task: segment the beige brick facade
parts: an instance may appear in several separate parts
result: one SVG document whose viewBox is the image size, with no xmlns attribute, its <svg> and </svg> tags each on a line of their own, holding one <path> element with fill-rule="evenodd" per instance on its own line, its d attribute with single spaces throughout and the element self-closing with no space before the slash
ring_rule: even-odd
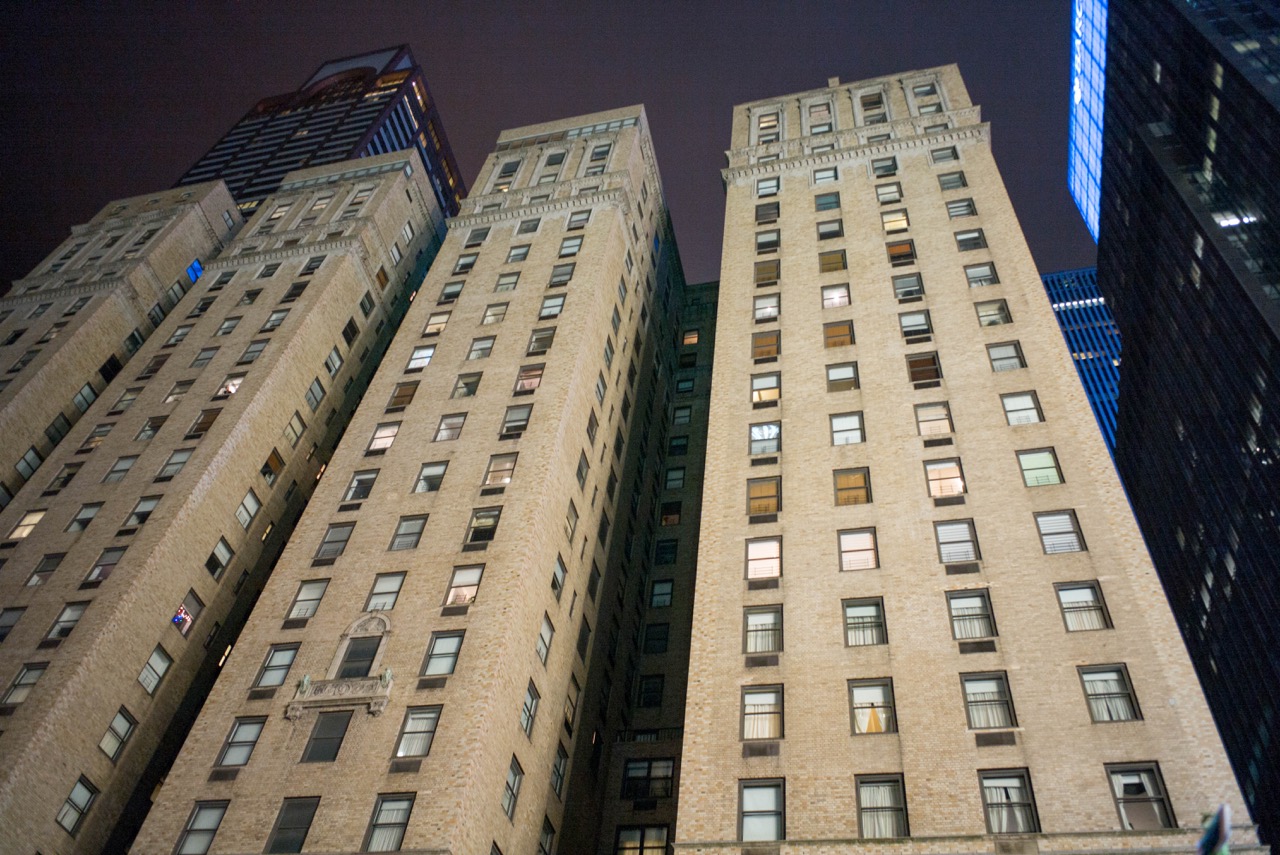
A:
<svg viewBox="0 0 1280 855">
<path fill-rule="evenodd" d="M 420 273 L 437 248 L 440 213 L 417 156 L 407 152 L 295 172 L 204 273 L 33 478 L 0 515 L 5 572 L 0 578 L 0 606 L 9 620 L 1 650 L 0 837 L 46 853 L 121 851 L 131 822 L 141 813 L 287 538 L 362 392 Z"/>
<path fill-rule="evenodd" d="M 191 285 L 192 265 L 206 262 L 218 253 L 244 222 L 224 185 L 217 181 L 112 202 L 88 223 L 73 228 L 71 236 L 0 300 L 0 483 L 0 507 L 7 505 L 15 492 L 33 476 L 67 432 Z"/>
<path fill-rule="evenodd" d="M 553 848 L 564 821 L 565 788 L 592 766 L 592 745 L 602 738 L 594 661 L 621 573 L 609 561 L 640 525 L 628 509 L 628 480 L 637 480 L 632 424 L 650 419 L 656 303 L 682 285 L 644 111 L 634 107 L 505 132 L 488 158 L 409 314 L 332 459 L 132 851 L 167 854 L 195 823 L 218 821 L 210 852 L 257 852 L 282 843 L 281 820 L 306 836 L 306 847 L 344 853 L 394 845 L 408 851 L 485 855 Z M 229 736 L 241 725 L 262 725 L 247 762 L 225 763 Z M 286 649 L 291 664 L 275 686 L 263 681 L 263 666 Z M 513 760 L 522 772 L 516 798 L 505 795 Z M 531 684 L 540 698 L 530 724 L 522 713 Z M 477 515 L 501 509 L 496 528 L 476 528 Z"/>
<path fill-rule="evenodd" d="M 1062 340 L 991 154 L 989 135 L 952 65 L 739 105 L 729 157 L 723 259 L 708 447 L 676 852 L 794 852 L 1146 851 L 1188 846 L 1202 815 L 1225 801 L 1247 816 L 1173 621 Z M 782 633 L 777 649 L 744 647 L 744 614 L 764 606 L 780 609 Z M 747 479 L 780 478 L 782 506 L 747 508 Z M 749 449 L 748 426 L 780 422 L 781 446 Z M 869 497 L 846 480 L 848 504 L 837 504 L 836 471 L 866 469 Z M 1086 697 L 1083 679 L 1120 675 L 1111 698 Z M 1122 810 L 1140 827 L 1165 820 L 1186 831 L 1119 832 Z M 1101 597 L 1106 608 L 1064 609 L 1058 597 Z M 935 467 L 932 497 L 927 464 L 957 459 L 963 475 Z M 878 847 L 860 839 L 905 833 L 912 839 Z M 855 386 L 826 367 L 856 362 Z M 923 357 L 909 376 L 910 356 L 936 353 L 941 372 Z M 771 543 L 780 543 L 780 576 L 766 556 Z M 938 417 L 944 401 L 949 422 L 918 425 L 917 418 Z M 949 539 L 971 526 L 977 546 Z M 764 557 L 744 567 L 753 540 Z"/>
</svg>

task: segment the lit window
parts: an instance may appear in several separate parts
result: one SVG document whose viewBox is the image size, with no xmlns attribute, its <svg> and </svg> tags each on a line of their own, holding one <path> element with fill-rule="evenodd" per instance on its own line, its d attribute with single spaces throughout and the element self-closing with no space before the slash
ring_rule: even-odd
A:
<svg viewBox="0 0 1280 855">
<path fill-rule="evenodd" d="M 903 209 L 887 211 L 881 212 L 882 226 L 886 234 L 891 234 L 903 232 L 909 230 L 909 223 L 907 211 Z"/>
<path fill-rule="evenodd" d="M 847 269 L 847 260 L 845 250 L 832 250 L 818 253 L 819 272 L 823 273 L 840 271 Z"/>
<path fill-rule="evenodd" d="M 781 510 L 781 480 L 778 476 L 769 478 L 747 479 L 747 511 L 748 515 L 775 514 Z"/>
<path fill-rule="evenodd" d="M 1000 396 L 1008 424 L 1015 425 L 1037 423 L 1043 421 L 1036 394 L 1032 392 L 1022 392 Z"/>
<path fill-rule="evenodd" d="M 454 568 L 445 601 L 445 606 L 467 605 L 474 601 L 476 597 L 483 570 L 483 565 L 474 565 Z"/>
<path fill-rule="evenodd" d="M 771 330 L 765 332 L 753 333 L 752 338 L 752 358 L 757 361 L 779 356 L 780 350 L 780 330 Z"/>
<path fill-rule="evenodd" d="M 839 506 L 865 504 L 871 502 L 871 495 L 869 479 L 869 470 L 865 468 L 837 470 L 833 473 L 835 494 L 835 504 Z"/>
<path fill-rule="evenodd" d="M 32 531 L 43 518 L 48 511 L 41 509 L 24 513 L 9 534 L 9 539 L 14 540 L 23 539 L 29 536 Z M 84 507 L 92 507 L 94 515 L 102 505 L 83 506 L 80 513 L 84 513 Z M 80 526 L 76 531 L 83 530 L 84 526 Z M 91 514 L 88 519 L 93 519 Z"/>
<path fill-rule="evenodd" d="M 906 266 L 916 263 L 916 253 L 913 240 L 904 240 L 886 244 L 886 250 L 889 262 L 893 266 Z"/>
<path fill-rule="evenodd" d="M 781 537 L 772 537 L 746 541 L 746 576 L 747 580 L 762 579 L 776 579 L 782 574 Z"/>
<path fill-rule="evenodd" d="M 948 402 L 933 403 L 916 405 L 915 410 L 916 419 L 919 435 L 925 437 L 942 435 L 951 433 L 953 429 Z"/>
<path fill-rule="evenodd" d="M 1060 468 L 1058 464 L 1055 452 L 1051 449 L 1039 449 L 1028 451 L 1021 451 L 1017 453 L 1024 483 L 1027 487 L 1062 484 L 1063 480 Z"/>
<path fill-rule="evenodd" d="M 451 313 L 447 312 L 437 312 L 430 314 L 423 330 L 423 336 L 439 335 L 445 329 Z"/>
<path fill-rule="evenodd" d="M 781 263 L 779 259 L 769 259 L 762 261 L 757 261 L 754 266 L 754 285 L 757 287 L 776 284 L 780 278 Z"/>
<path fill-rule="evenodd" d="M 742 689 L 742 740 L 767 739 L 780 739 L 783 734 L 783 705 L 782 686 L 770 686 L 768 687 L 751 687 Z"/>
<path fill-rule="evenodd" d="M 433 741 L 441 710 L 440 705 L 431 707 L 410 707 L 406 712 L 396 747 L 394 756 L 398 758 L 413 757 L 424 757 L 428 755 Z"/>
<path fill-rule="evenodd" d="M 991 262 L 965 266 L 964 270 L 969 287 L 983 287 L 998 284 L 999 280 L 994 266 Z"/>
<path fill-rule="evenodd" d="M 861 443 L 865 438 L 863 430 L 862 414 L 860 412 L 832 415 L 830 418 L 832 445 L 841 445 Z"/>
<path fill-rule="evenodd" d="M 838 285 L 824 286 L 821 291 L 823 308 L 835 308 L 849 305 L 850 301 L 849 287 L 847 283 Z"/>
<path fill-rule="evenodd" d="M 948 497 L 960 495 L 966 492 L 965 484 L 959 458 L 925 461 L 925 469 L 929 496 L 936 498 Z"/>
<path fill-rule="evenodd" d="M 840 556 L 840 568 L 842 572 L 872 569 L 879 567 L 875 528 L 840 531 L 838 537 Z"/>
<path fill-rule="evenodd" d="M 391 447 L 398 433 L 401 423 L 395 422 L 393 423 L 382 423 L 377 425 L 365 452 L 384 451 Z"/>
<path fill-rule="evenodd" d="M 751 398 L 754 404 L 765 404 L 779 400 L 781 382 L 779 373 L 751 375 Z"/>
<path fill-rule="evenodd" d="M 780 294 L 768 294 L 754 297 L 753 304 L 754 319 L 758 322 L 776 321 L 780 312 Z"/>
</svg>

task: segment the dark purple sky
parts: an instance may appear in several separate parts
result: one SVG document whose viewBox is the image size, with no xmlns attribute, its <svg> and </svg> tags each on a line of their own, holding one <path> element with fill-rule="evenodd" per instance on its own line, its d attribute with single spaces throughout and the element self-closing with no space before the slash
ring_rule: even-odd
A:
<svg viewBox="0 0 1280 855">
<path fill-rule="evenodd" d="M 723 216 L 721 178 L 733 104 L 823 86 L 831 75 L 848 81 L 956 61 L 992 130 L 996 156 L 1038 265 L 1045 272 L 1094 264 L 1094 247 L 1066 190 L 1070 0 L 869 0 L 862 2 L 698 3 L 694 2 L 493 4 L 472 2 L 328 3 L 23 4 L 0 0 L 0 281 L 23 276 L 64 238 L 70 225 L 87 220 L 110 200 L 168 187 L 259 98 L 295 89 L 326 59 L 408 42 L 424 68 L 464 177 L 469 185 L 501 129 L 637 103 L 646 104 L 687 277 L 691 282 L 717 278 Z"/>
</svg>

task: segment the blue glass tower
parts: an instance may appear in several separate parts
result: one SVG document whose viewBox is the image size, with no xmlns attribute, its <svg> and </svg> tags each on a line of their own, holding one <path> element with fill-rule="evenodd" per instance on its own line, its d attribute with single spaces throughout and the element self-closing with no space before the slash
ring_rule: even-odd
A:
<svg viewBox="0 0 1280 855">
<path fill-rule="evenodd" d="M 1116 421 L 1120 379 L 1121 335 L 1097 283 L 1096 267 L 1043 274 L 1042 280 L 1108 449 L 1114 457 Z"/>
<path fill-rule="evenodd" d="M 1072 92 L 1069 119 L 1069 141 L 1068 182 L 1070 191 L 1094 240 L 1098 241 L 1102 166 L 1102 147 L 1106 58 L 1107 0 L 1075 0 L 1073 11 L 1072 60 L 1071 76 Z"/>
<path fill-rule="evenodd" d="M 1280 395 L 1280 58 L 1280 4 L 1273 0 L 1128 0 L 1110 3 L 1105 22 L 1105 103 L 1099 219 L 1098 282 L 1125 340 L 1114 458 L 1244 793 L 1264 839 L 1280 851 Z M 1077 0 L 1077 22 L 1091 19 L 1105 3 Z M 1090 39 L 1081 39 L 1081 50 L 1099 47 Z"/>
</svg>

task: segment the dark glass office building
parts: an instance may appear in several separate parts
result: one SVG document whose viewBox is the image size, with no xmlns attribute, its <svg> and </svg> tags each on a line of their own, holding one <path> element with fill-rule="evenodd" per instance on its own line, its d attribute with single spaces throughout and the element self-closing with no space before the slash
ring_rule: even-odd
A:
<svg viewBox="0 0 1280 855">
<path fill-rule="evenodd" d="M 286 173 L 294 170 L 415 147 L 426 165 L 441 208 L 449 216 L 455 215 L 466 191 L 437 110 L 421 70 L 407 45 L 325 62 L 297 91 L 262 99 L 177 182 L 177 186 L 223 178 L 246 217 L 278 186 Z"/>
<path fill-rule="evenodd" d="M 1108 449 L 1114 456 L 1121 353 L 1121 336 L 1106 301 L 1098 287 L 1096 268 L 1083 268 L 1042 275 L 1042 280 Z"/>
<path fill-rule="evenodd" d="M 1098 279 L 1124 339 L 1115 458 L 1245 793 L 1267 841 L 1280 842 L 1280 501 L 1280 4 L 1260 0 L 1113 0 L 1105 18 L 1105 86 Z"/>
</svg>

